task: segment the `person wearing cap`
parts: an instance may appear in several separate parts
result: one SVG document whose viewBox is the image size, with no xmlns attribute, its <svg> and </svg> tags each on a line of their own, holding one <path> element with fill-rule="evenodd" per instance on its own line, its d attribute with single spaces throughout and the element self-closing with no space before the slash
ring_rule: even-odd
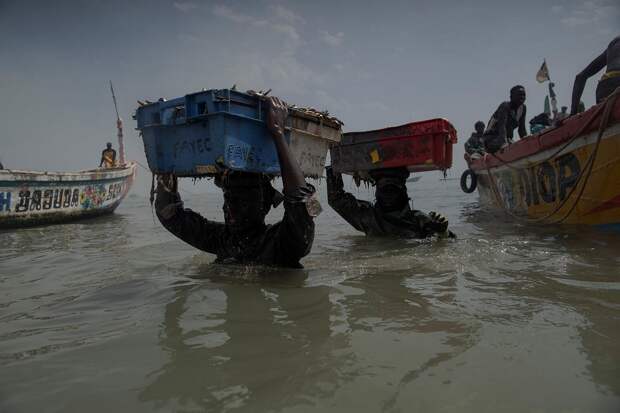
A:
<svg viewBox="0 0 620 413">
<path fill-rule="evenodd" d="M 165 228 L 179 238 L 196 248 L 216 255 L 219 263 L 259 264 L 282 267 L 301 268 L 300 259 L 310 252 L 314 237 L 314 218 L 320 211 L 320 206 L 314 196 L 315 188 L 306 182 L 302 172 L 284 139 L 284 125 L 287 115 L 287 106 L 277 98 L 272 97 L 267 100 L 269 107 L 267 124 L 277 149 L 284 189 L 282 195 L 272 187 L 270 177 L 262 174 L 237 171 L 227 171 L 216 177 L 215 184 L 222 189 L 224 196 L 224 222 L 213 222 L 184 207 L 177 189 L 177 178 L 172 175 L 158 175 L 155 207 L 157 217 Z M 271 208 L 277 206 L 282 201 L 284 205 L 284 215 L 281 221 L 272 225 L 265 224 L 265 217 Z"/>
<path fill-rule="evenodd" d="M 448 230 L 448 220 L 441 215 L 434 212 L 427 214 L 410 208 L 406 184 L 410 172 L 405 168 L 390 168 L 371 171 L 370 175 L 376 187 L 376 203 L 356 199 L 352 194 L 345 192 L 341 174 L 335 173 L 331 167 L 326 167 L 328 203 L 338 214 L 357 230 L 371 236 L 391 236 L 407 238 L 425 238 L 433 236 L 444 237 L 454 237 L 453 233 Z"/>
<path fill-rule="evenodd" d="M 484 139 L 486 151 L 492 153 L 513 142 L 513 137 L 514 129 L 517 128 L 520 138 L 526 137 L 527 133 L 525 124 L 526 114 L 526 107 L 524 103 L 526 99 L 526 93 L 524 87 L 519 84 L 510 89 L 510 100 L 501 103 L 491 118 L 484 133 Z"/>
<path fill-rule="evenodd" d="M 106 145 L 106 149 L 103 150 L 102 153 L 99 167 L 102 167 L 104 165 L 105 168 L 112 168 L 116 166 L 116 152 L 112 147 L 112 143 L 108 142 Z"/>
</svg>

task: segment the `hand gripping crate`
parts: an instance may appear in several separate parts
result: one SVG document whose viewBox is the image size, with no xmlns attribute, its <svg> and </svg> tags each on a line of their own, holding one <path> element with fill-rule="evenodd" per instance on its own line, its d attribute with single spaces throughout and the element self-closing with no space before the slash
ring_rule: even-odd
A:
<svg viewBox="0 0 620 413">
<path fill-rule="evenodd" d="M 139 107 L 136 112 L 137 129 L 141 132 L 149 167 L 153 173 L 172 173 L 180 177 L 196 177 L 213 175 L 225 169 L 278 175 L 280 170 L 276 148 L 266 124 L 267 108 L 263 96 L 244 93 L 229 89 L 203 91 L 170 100 L 162 100 Z M 290 108 L 285 130 L 285 138 L 306 177 L 321 177 L 329 147 L 339 142 L 341 137 L 341 127 L 339 121 L 312 111 Z"/>
</svg>

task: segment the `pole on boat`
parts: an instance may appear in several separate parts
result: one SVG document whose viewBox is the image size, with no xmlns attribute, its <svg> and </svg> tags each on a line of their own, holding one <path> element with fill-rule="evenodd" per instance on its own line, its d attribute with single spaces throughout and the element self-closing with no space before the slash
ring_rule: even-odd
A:
<svg viewBox="0 0 620 413">
<path fill-rule="evenodd" d="M 112 81 L 110 79 L 110 86 L 117 118 L 117 135 L 118 139 L 119 149 L 120 164 L 125 166 L 125 153 L 124 149 L 123 130 L 123 125 L 122 120 L 119 115 L 116 98 L 113 87 Z"/>
</svg>

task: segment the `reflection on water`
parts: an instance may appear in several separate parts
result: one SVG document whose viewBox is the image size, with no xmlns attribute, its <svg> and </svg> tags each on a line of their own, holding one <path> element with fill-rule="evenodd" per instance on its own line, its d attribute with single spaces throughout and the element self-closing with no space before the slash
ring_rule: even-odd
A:
<svg viewBox="0 0 620 413">
<path fill-rule="evenodd" d="M 114 216 L 67 225 L 0 232 L 0 411 L 50 411 L 322 411 L 462 411 L 620 412 L 620 279 L 619 234 L 590 228 L 533 226 L 510 222 L 507 217 L 480 210 L 472 197 L 459 193 L 454 182 L 437 185 L 429 179 L 415 189 L 416 208 L 446 213 L 459 239 L 427 242 L 366 238 L 353 230 L 328 208 L 317 220 L 316 242 L 301 271 L 212 264 L 213 256 L 196 252 L 170 236 L 154 221 L 146 200 L 130 196 Z M 204 205 L 210 217 L 221 215 L 219 201 L 198 196 L 189 200 L 191 205 Z"/>
</svg>

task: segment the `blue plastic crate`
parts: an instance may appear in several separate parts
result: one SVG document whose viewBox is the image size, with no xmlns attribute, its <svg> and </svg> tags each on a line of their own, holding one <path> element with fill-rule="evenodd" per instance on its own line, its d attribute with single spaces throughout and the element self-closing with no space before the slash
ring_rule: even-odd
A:
<svg viewBox="0 0 620 413">
<path fill-rule="evenodd" d="M 138 128 L 142 133 L 147 160 L 151 170 L 156 173 L 174 173 L 179 176 L 198 176 L 216 172 L 220 168 L 272 174 L 278 174 L 280 170 L 276 149 L 265 123 L 266 114 L 263 102 L 257 97 L 230 90 L 208 90 L 165 101 L 160 101 L 139 108 L 136 113 Z"/>
<path fill-rule="evenodd" d="M 227 89 L 204 91 L 165 101 L 160 101 L 138 108 L 135 116 L 137 127 L 142 133 L 149 168 L 155 173 L 173 173 L 179 176 L 200 176 L 212 174 L 224 168 L 243 171 L 271 174 L 280 174 L 280 168 L 276 149 L 265 122 L 267 115 L 265 103 L 257 96 Z M 306 176 L 318 176 L 323 166 L 329 140 L 339 140 L 339 129 L 325 128 L 319 119 L 293 120 L 290 115 L 285 135 L 287 142 L 293 141 L 292 148 Z M 322 161 L 323 165 L 317 165 L 317 160 Z"/>
</svg>

